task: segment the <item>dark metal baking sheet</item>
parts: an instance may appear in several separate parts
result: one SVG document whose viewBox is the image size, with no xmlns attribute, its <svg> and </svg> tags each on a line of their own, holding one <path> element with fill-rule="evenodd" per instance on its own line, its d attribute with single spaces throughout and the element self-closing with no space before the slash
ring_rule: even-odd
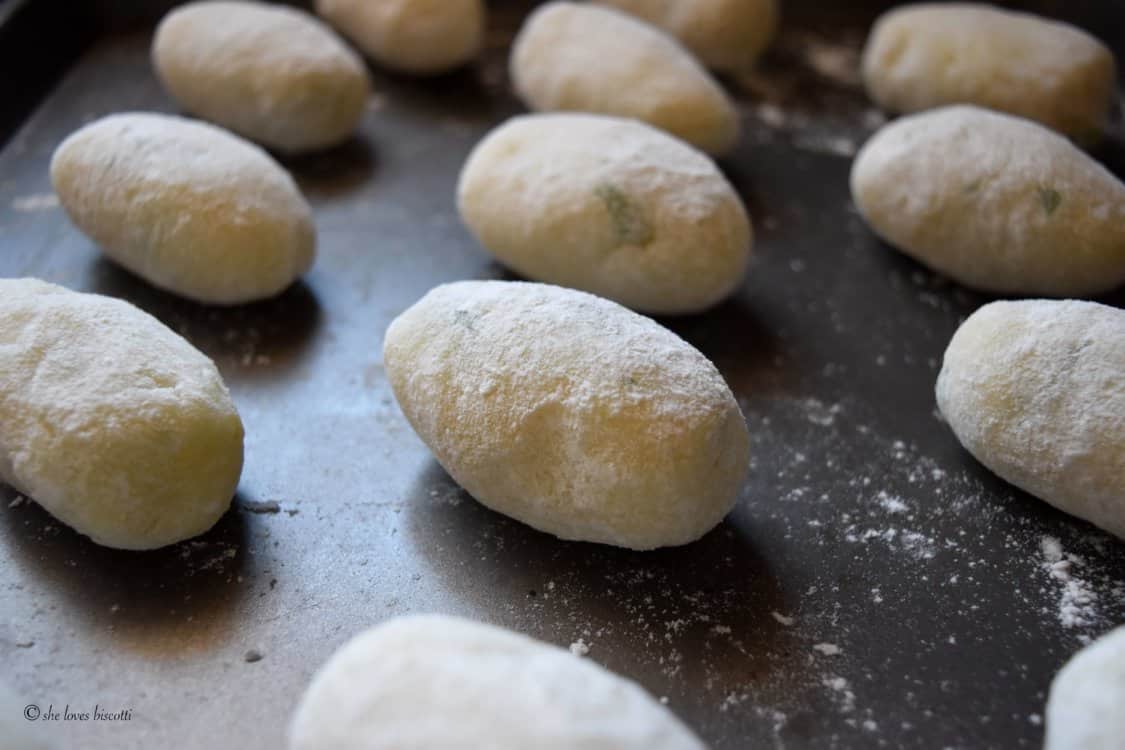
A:
<svg viewBox="0 0 1125 750">
<path fill-rule="evenodd" d="M 473 70 L 424 82 L 374 72 L 377 91 L 357 139 L 329 153 L 286 161 L 315 207 L 321 253 L 311 274 L 276 300 L 243 308 L 208 309 L 156 291 L 103 259 L 53 203 L 46 166 L 55 144 L 85 121 L 118 110 L 174 111 L 148 66 L 149 29 L 102 34 L 0 152 L 0 276 L 36 275 L 78 289 L 120 296 L 151 312 L 216 359 L 235 397 L 247 427 L 246 467 L 234 507 L 211 533 L 162 551 L 130 554 L 99 548 L 0 487 L 0 661 L 3 679 L 40 710 L 131 709 L 129 722 L 37 721 L 32 729 L 64 748 L 277 748 L 299 695 L 317 666 L 349 636 L 394 614 L 439 611 L 491 621 L 578 651 L 649 688 L 716 748 L 1035 747 L 1041 742 L 1043 701 L 1052 673 L 1086 640 L 1125 620 L 1125 550 L 1121 544 L 1004 484 L 968 457 L 934 413 L 933 383 L 948 336 L 984 298 L 950 285 L 882 245 L 865 229 L 847 197 L 848 157 L 879 122 L 849 72 L 877 4 L 788 4 L 785 32 L 760 72 L 731 83 L 742 101 L 747 138 L 723 166 L 748 203 L 757 233 L 754 265 L 740 293 L 712 313 L 663 321 L 714 360 L 739 396 L 753 436 L 753 466 L 737 509 L 716 531 L 691 546 L 645 554 L 555 540 L 481 508 L 454 485 L 407 426 L 389 394 L 380 359 L 382 332 L 393 317 L 438 282 L 504 276 L 459 225 L 452 198 L 456 175 L 470 147 L 489 127 L 521 109 L 507 91 L 503 49 L 518 21 L 521 4 L 498 4 L 488 57 Z M 1095 33 L 1121 33 L 1094 4 L 1070 3 Z"/>
</svg>

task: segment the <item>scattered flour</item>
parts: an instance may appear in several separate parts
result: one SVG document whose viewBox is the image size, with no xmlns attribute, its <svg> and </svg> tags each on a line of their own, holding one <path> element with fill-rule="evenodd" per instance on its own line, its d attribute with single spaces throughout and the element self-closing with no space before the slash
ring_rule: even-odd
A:
<svg viewBox="0 0 1125 750">
<path fill-rule="evenodd" d="M 775 104 L 768 102 L 763 102 L 756 106 L 756 114 L 764 123 L 774 128 L 784 128 L 787 124 L 787 117 L 785 111 Z"/>
<path fill-rule="evenodd" d="M 755 713 L 760 717 L 768 719 L 771 723 L 774 735 L 778 737 L 788 720 L 787 714 L 779 710 L 765 707 L 755 706 Z"/>
<path fill-rule="evenodd" d="M 429 490 L 429 497 L 437 502 L 446 504 L 453 507 L 459 506 L 463 500 L 462 490 L 459 486 L 450 484 L 439 488 Z"/>
<path fill-rule="evenodd" d="M 21 212 L 32 212 L 43 211 L 55 208 L 59 206 L 59 198 L 53 193 L 43 193 L 15 197 L 11 203 L 11 207 L 14 211 Z"/>
<path fill-rule="evenodd" d="M 878 540 L 893 549 L 900 549 L 906 552 L 916 560 L 922 561 L 934 558 L 937 553 L 937 544 L 934 538 L 913 530 L 896 528 L 892 526 L 880 529 L 870 528 L 860 531 L 857 525 L 853 524 L 845 528 L 844 538 L 846 542 L 865 544 Z"/>
<path fill-rule="evenodd" d="M 842 677 L 833 675 L 822 678 L 822 685 L 834 691 L 841 713 L 850 713 L 855 710 L 856 701 L 856 697 L 853 691 L 851 690 L 849 681 Z"/>
<path fill-rule="evenodd" d="M 804 401 L 805 414 L 808 421 L 821 426 L 829 426 L 833 425 L 838 415 L 842 412 L 843 408 L 840 404 L 827 405 L 818 399 L 814 398 L 809 398 Z"/>
<path fill-rule="evenodd" d="M 569 649 L 572 654 L 579 657 L 586 656 L 590 650 L 590 645 L 585 642 L 583 638 L 580 638 L 569 645 Z"/>
<path fill-rule="evenodd" d="M 891 514 L 901 514 L 909 511 L 909 507 L 901 498 L 890 495 L 884 491 L 880 491 L 876 498 L 882 508 Z"/>
<path fill-rule="evenodd" d="M 791 626 L 795 623 L 795 618 L 782 615 L 778 612 L 772 610 L 771 615 L 779 624 L 787 627 Z"/>
<path fill-rule="evenodd" d="M 793 144 L 798 148 L 813 152 L 848 157 L 854 157 L 859 149 L 855 139 L 847 136 L 824 134 L 803 134 L 794 137 Z"/>
<path fill-rule="evenodd" d="M 225 569 L 238 555 L 238 547 L 221 543 L 214 543 L 197 540 L 192 540 L 182 544 L 180 551 L 181 559 L 190 564 L 192 568 L 188 573 L 189 575 L 199 572 Z"/>
<path fill-rule="evenodd" d="M 725 696 L 723 700 L 719 705 L 720 712 L 726 712 L 729 710 L 738 706 L 749 699 L 751 696 L 747 693 L 730 693 Z"/>
<path fill-rule="evenodd" d="M 798 39 L 801 55 L 808 66 L 818 74 L 840 85 L 855 86 L 861 84 L 859 50 L 851 44 L 844 44 L 811 34 L 807 34 Z"/>
<path fill-rule="evenodd" d="M 813 650 L 817 651 L 826 656 L 833 656 L 841 654 L 842 650 L 837 645 L 829 643 L 819 643 L 812 646 Z"/>
<path fill-rule="evenodd" d="M 1054 581 L 1060 585 L 1057 612 L 1059 623 L 1068 628 L 1085 626 L 1093 623 L 1098 618 L 1097 595 L 1086 581 L 1076 576 L 1075 569 L 1083 566 L 1083 559 L 1075 555 L 1066 553 L 1058 539 L 1049 535 L 1044 535 L 1041 539 L 1040 546 L 1043 558 L 1042 567 Z"/>
</svg>

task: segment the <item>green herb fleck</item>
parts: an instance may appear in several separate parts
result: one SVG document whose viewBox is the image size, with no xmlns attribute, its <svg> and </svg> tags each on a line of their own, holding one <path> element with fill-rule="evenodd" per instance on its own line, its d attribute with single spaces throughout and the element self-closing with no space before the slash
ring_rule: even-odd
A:
<svg viewBox="0 0 1125 750">
<path fill-rule="evenodd" d="M 1051 216 L 1058 207 L 1062 201 L 1062 195 L 1056 190 L 1049 187 L 1041 186 L 1037 189 L 1040 202 L 1047 216 Z"/>
<path fill-rule="evenodd" d="M 962 189 L 965 194 L 972 194 L 977 192 L 981 187 L 983 183 L 983 178 L 979 178 L 969 183 Z"/>
<path fill-rule="evenodd" d="M 476 331 L 474 323 L 479 315 L 463 309 L 456 309 L 453 313 L 455 322 L 472 332 Z"/>
<path fill-rule="evenodd" d="M 624 245 L 643 245 L 652 240 L 652 230 L 648 222 L 639 209 L 622 190 L 608 183 L 604 183 L 597 186 L 593 192 L 603 201 L 610 216 L 617 242 Z"/>
</svg>

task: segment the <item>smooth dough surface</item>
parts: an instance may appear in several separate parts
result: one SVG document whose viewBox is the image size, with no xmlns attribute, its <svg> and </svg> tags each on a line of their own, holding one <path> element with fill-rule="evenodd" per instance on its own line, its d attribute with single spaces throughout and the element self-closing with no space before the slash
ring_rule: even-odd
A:
<svg viewBox="0 0 1125 750">
<path fill-rule="evenodd" d="M 458 205 L 461 217 L 483 246 L 509 267 L 532 279 L 585 290 L 645 312 L 668 314 L 697 312 L 720 302 L 740 284 L 748 264 L 752 238 L 751 226 L 739 196 L 707 156 L 661 131 L 634 120 L 582 114 L 541 114 L 514 118 L 491 132 L 472 152 L 460 175 Z"/>
<path fill-rule="evenodd" d="M 1084 301 L 1026 300 L 993 302 L 979 309 L 960 326 L 947 348 L 936 388 L 938 408 L 963 446 L 984 465 L 1009 482 L 1065 512 L 1089 521 L 1125 540 L 1125 384 L 1125 310 Z"/>
<path fill-rule="evenodd" d="M 237 485 L 243 461 L 243 427 L 228 392 L 212 361 L 154 318 L 126 302 L 98 295 L 77 293 L 34 279 L 0 279 L 0 479 L 39 503 L 56 518 L 102 545 L 137 550 L 158 548 L 206 532 L 228 508 Z"/>
<path fill-rule="evenodd" d="M 1044 750 L 1121 750 L 1125 745 L 1125 657 L 1125 625 L 1103 636 L 1074 655 L 1053 679 L 1046 709 L 1046 737 Z"/>
<path fill-rule="evenodd" d="M 512 80 L 519 95 L 530 108 L 537 111 L 580 111 L 639 119 L 676 136 L 709 153 L 722 154 L 735 147 L 740 128 L 737 110 L 721 87 L 693 57 L 670 36 L 651 25 L 615 9 L 567 2 L 551 2 L 536 9 L 526 21 L 514 42 L 510 62 Z"/>
<path fill-rule="evenodd" d="M 996 293 L 1047 296 L 1093 296 L 1125 283 L 1125 184 L 1062 136 L 1028 120 L 968 106 L 955 106 L 901 118 L 882 128 L 865 144 L 852 165 L 851 196 L 867 223 L 886 241 L 921 262 L 967 286 Z"/>
<path fill-rule="evenodd" d="M 705 750 L 704 744 L 641 687 L 567 651 L 504 629 L 448 616 L 426 615 L 396 618 L 360 634 L 339 649 L 319 671 L 299 704 L 290 729 L 290 750 L 630 750 Z"/>
<path fill-rule="evenodd" d="M 483 44 L 486 19 L 484 0 L 377 0 L 316 0 L 315 10 L 374 60 L 389 67 L 415 74 L 434 74 L 448 71 L 467 63 L 478 55 Z"/>
<path fill-rule="evenodd" d="M 450 475 L 476 499 L 491 508 L 558 537 L 643 550 L 692 542 L 717 525 L 733 506 L 748 466 L 748 432 L 736 400 L 718 371 L 702 354 L 662 326 L 613 302 L 578 291 L 525 282 L 469 281 L 438 286 L 392 322 L 384 339 L 384 365 L 396 398 L 410 424 Z"/>
<path fill-rule="evenodd" d="M 107 116 L 76 131 L 56 149 L 50 167 L 52 183 L 67 214 L 109 257 L 158 287 L 204 303 L 237 304 L 270 297 L 284 290 L 311 266 L 315 252 L 315 237 L 311 211 L 291 177 L 262 149 L 219 128 L 201 122 L 162 114 L 129 113 Z"/>
<path fill-rule="evenodd" d="M 751 68 L 775 36 L 780 14 L 777 0 L 598 0 L 601 4 L 611 5 L 663 28 L 675 36 L 705 64 L 714 69 L 726 72 L 743 72 Z"/>
<path fill-rule="evenodd" d="M 293 8 L 263 3 L 220 0 L 208 0 L 181 5 L 167 14 L 157 28 L 151 54 L 160 78 L 169 94 L 190 112 L 276 150 L 296 153 L 324 148 L 344 141 L 356 130 L 365 107 L 370 85 L 364 62 L 329 27 L 310 14 Z"/>
<path fill-rule="evenodd" d="M 1082 141 L 1099 139 L 1112 103 L 1115 86 L 1115 61 L 1109 49 L 1096 38 L 1073 26 L 1025 13 L 1009 11 L 982 4 L 958 3 L 931 3 L 890 10 L 878 19 L 867 41 L 861 66 L 869 96 L 883 108 L 897 112 L 913 112 L 956 103 L 972 104 L 1029 118 Z"/>
</svg>

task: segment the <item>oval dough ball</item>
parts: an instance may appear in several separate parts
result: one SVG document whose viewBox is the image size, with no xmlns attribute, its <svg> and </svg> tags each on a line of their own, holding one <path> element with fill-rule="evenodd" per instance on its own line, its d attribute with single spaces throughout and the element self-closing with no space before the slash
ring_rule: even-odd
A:
<svg viewBox="0 0 1125 750">
<path fill-rule="evenodd" d="M 709 153 L 721 154 L 733 149 L 739 135 L 739 119 L 735 107 L 721 87 L 694 58 L 667 34 L 648 24 L 613 9 L 565 2 L 552 2 L 538 8 L 525 23 L 514 43 L 510 62 L 512 79 L 519 95 L 530 108 L 537 111 L 582 111 L 639 119 L 683 139 Z"/>
<path fill-rule="evenodd" d="M 711 68 L 726 72 L 743 72 L 751 68 L 773 39 L 777 30 L 780 14 L 777 0 L 645 0 L 597 0 L 603 4 L 614 6 L 664 29 L 675 36 L 702 61 Z"/>
<path fill-rule="evenodd" d="M 719 372 L 702 354 L 661 326 L 610 301 L 581 292 L 543 284 L 492 281 L 452 283 L 436 287 L 392 322 L 385 336 L 384 363 L 395 397 L 411 425 L 453 479 L 484 505 L 560 538 L 604 543 L 641 550 L 693 542 L 719 523 L 733 506 L 748 466 L 748 433 L 738 405 Z"/>
<path fill-rule="evenodd" d="M 977 4 L 949 3 L 945 4 L 919 4 L 889 11 L 877 20 L 864 49 L 862 67 L 867 92 L 880 107 L 896 112 L 913 112 L 956 103 L 974 104 L 1036 120 L 1051 128 L 1088 142 L 1099 139 L 1111 105 L 1115 87 L 1115 60 L 1103 43 L 1076 27 L 1031 15 Z"/>
<path fill-rule="evenodd" d="M 186 110 L 276 150 L 295 153 L 329 147 L 347 139 L 356 129 L 363 114 L 370 86 L 364 62 L 317 18 L 295 9 L 252 2 L 207 1 L 184 4 L 169 13 L 158 26 L 152 48 L 153 63 L 168 93 Z"/>
<path fill-rule="evenodd" d="M 1121 750 L 1125 745 L 1125 675 L 1125 627 L 1118 627 L 1074 655 L 1053 680 L 1046 708 L 1046 738 L 1044 750 Z"/>
<path fill-rule="evenodd" d="M 154 318 L 125 302 L 98 295 L 77 293 L 34 279 L 0 279 L 0 479 L 37 501 L 56 518 L 102 545 L 129 550 L 153 549 L 199 535 L 212 527 L 228 508 L 240 477 L 243 459 L 243 424 L 212 361 Z"/>
<path fill-rule="evenodd" d="M 448 616 L 428 615 L 397 618 L 362 633 L 340 648 L 318 672 L 299 705 L 290 728 L 290 750 L 463 750 L 470 747 L 501 750 L 704 750 L 704 744 L 639 686 L 569 652 L 504 629 Z"/>
<path fill-rule="evenodd" d="M 962 445 L 984 465 L 1009 482 L 1065 512 L 1089 521 L 1125 540 L 1125 372 L 1125 311 L 1091 302 L 1043 300 L 995 302 L 980 308 L 960 326 L 947 348 L 936 388 L 938 407 Z"/>
<path fill-rule="evenodd" d="M 483 0 L 321 0 L 316 0 L 316 11 L 372 58 L 385 66 L 410 73 L 423 75 L 446 72 L 467 63 L 479 54 L 484 40 L 486 11 Z"/>
<path fill-rule="evenodd" d="M 56 149 L 50 167 L 52 183 L 69 218 L 113 260 L 159 287 L 204 303 L 237 304 L 274 296 L 290 285 L 311 266 L 316 249 L 311 211 L 291 177 L 260 148 L 216 127 L 183 118 L 157 114 L 131 113 L 107 116 L 76 131 Z"/>
<path fill-rule="evenodd" d="M 1086 296 L 1100 294 L 1125 282 L 1125 186 L 1108 171 L 1061 136 L 1030 121 L 973 107 L 956 106 L 902 118 L 882 128 L 862 147 L 851 170 L 851 197 L 867 222 L 880 237 L 917 260 L 967 286 L 996 293 L 1059 296 Z"/>
<path fill-rule="evenodd" d="M 582 289 L 650 313 L 672 314 L 696 312 L 718 303 L 740 284 L 748 264 L 752 235 L 749 219 L 737 194 L 708 157 L 684 143 L 638 121 L 583 114 L 547 114 L 514 118 L 492 132 L 474 149 L 462 171 L 458 189 L 458 206 L 463 220 L 484 247 L 517 272 L 537 280 Z"/>
</svg>

